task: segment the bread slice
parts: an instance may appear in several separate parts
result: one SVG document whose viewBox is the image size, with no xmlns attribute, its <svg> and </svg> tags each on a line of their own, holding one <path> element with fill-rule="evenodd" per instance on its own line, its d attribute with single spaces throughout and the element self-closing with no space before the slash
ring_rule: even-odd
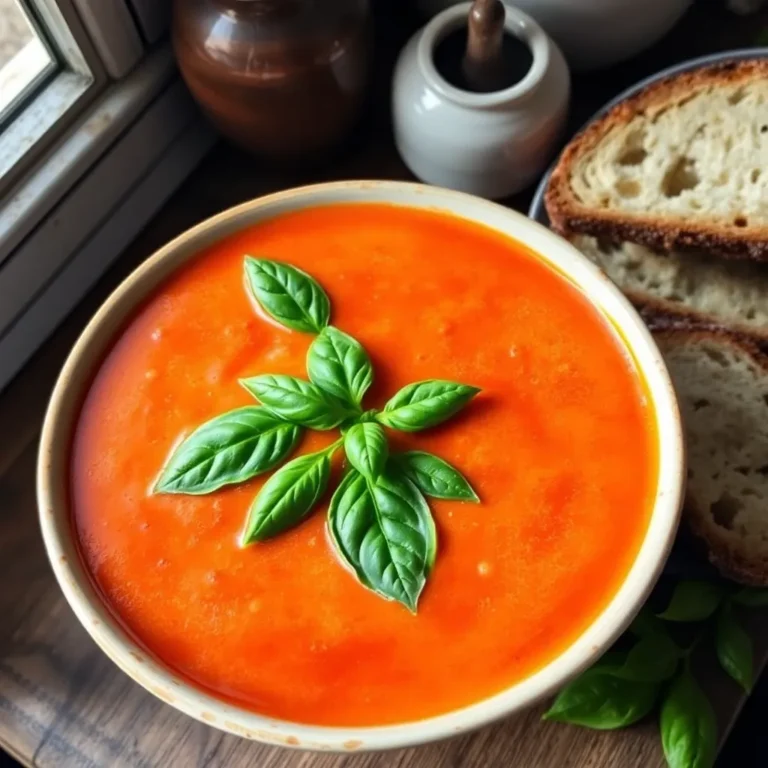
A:
<svg viewBox="0 0 768 768">
<path fill-rule="evenodd" d="M 657 82 L 612 109 L 575 138 L 563 152 L 550 179 L 545 199 L 552 226 L 562 234 L 582 233 L 639 243 L 660 250 L 699 250 L 731 257 L 768 260 L 768 60 L 754 59 L 706 67 Z"/>
<path fill-rule="evenodd" d="M 744 584 L 768 587 L 768 358 L 754 347 L 726 332 L 688 331 L 657 332 L 656 338 L 670 371 L 680 402 L 688 447 L 688 484 L 685 506 L 685 518 L 694 536 L 705 543 L 712 563 L 725 575 Z"/>
<path fill-rule="evenodd" d="M 674 252 L 669 254 L 657 253 L 644 246 L 627 242 L 615 243 L 584 235 L 571 236 L 571 242 L 606 273 L 642 312 L 650 324 L 684 325 L 691 324 L 713 327 L 728 327 L 759 342 L 768 343 L 768 265 L 745 262 L 727 262 L 720 258 L 707 255 Z"/>
</svg>

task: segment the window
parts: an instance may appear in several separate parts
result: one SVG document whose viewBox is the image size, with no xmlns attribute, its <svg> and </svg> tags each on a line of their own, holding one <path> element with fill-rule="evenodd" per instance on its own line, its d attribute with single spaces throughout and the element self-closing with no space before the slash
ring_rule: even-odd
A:
<svg viewBox="0 0 768 768">
<path fill-rule="evenodd" d="M 0 125 L 8 121 L 12 116 L 16 108 L 35 92 L 38 88 L 57 67 L 55 59 L 40 30 L 36 28 L 25 9 L 18 0 L 0 0 Z"/>
<path fill-rule="evenodd" d="M 72 7 L 52 0 L 0 0 L 1 35 L 4 47 L 11 51 L 15 46 L 18 50 L 5 64 L 0 75 L 3 79 L 0 148 L 0 194 L 7 191 L 70 123 L 72 119 L 106 83 L 104 71 Z"/>
<path fill-rule="evenodd" d="M 148 221 L 212 145 L 214 137 L 179 79 L 166 34 L 171 0 L 0 0 L 0 341 L 0 390 Z"/>
</svg>

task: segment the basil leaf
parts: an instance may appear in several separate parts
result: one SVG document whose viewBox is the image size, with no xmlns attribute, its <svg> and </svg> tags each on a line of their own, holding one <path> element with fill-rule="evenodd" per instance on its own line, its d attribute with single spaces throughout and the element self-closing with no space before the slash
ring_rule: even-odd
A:
<svg viewBox="0 0 768 768">
<path fill-rule="evenodd" d="M 350 336 L 335 328 L 329 326 L 323 329 L 319 336 L 314 340 L 309 349 L 307 359 L 307 369 L 310 380 L 318 387 L 343 401 L 359 406 L 365 393 L 373 382 L 373 370 L 371 362 L 365 350 L 360 343 Z"/>
<path fill-rule="evenodd" d="M 768 606 L 768 589 L 746 587 L 735 593 L 732 598 L 732 602 L 741 606 L 748 607 L 757 607 Z"/>
<path fill-rule="evenodd" d="M 661 735 L 663 750 L 670 768 L 711 768 L 715 762 L 717 739 L 717 723 L 710 704 L 687 668 L 684 670 L 672 684 L 663 701 L 660 716 Z"/>
<path fill-rule="evenodd" d="M 671 678 L 676 672 L 681 654 L 680 650 L 670 637 L 662 633 L 645 635 L 629 650 L 625 663 L 612 673 L 619 677 L 625 679 L 646 682 L 660 682 Z"/>
<path fill-rule="evenodd" d="M 563 689 L 557 697 L 549 710 L 543 715 L 543 719 L 548 720 L 569 723 L 599 730 L 610 730 L 624 727 L 636 722 L 648 714 L 654 706 L 659 690 L 659 683 L 630 680 L 617 677 L 613 674 L 613 667 L 602 668 L 598 665 L 586 671 Z"/>
<path fill-rule="evenodd" d="M 436 531 L 429 508 L 416 487 L 406 478 L 385 471 L 374 484 L 353 468 L 343 479 L 331 500 L 329 511 L 329 528 L 337 553 L 353 570 L 362 584 L 383 597 L 400 602 L 414 614 L 428 574 L 434 563 L 436 552 Z"/>
<path fill-rule="evenodd" d="M 725 594 L 723 586 L 717 583 L 702 581 L 683 581 L 677 584 L 667 609 L 657 616 L 667 621 L 682 622 L 694 622 L 703 620 L 713 615 L 720 604 Z"/>
<path fill-rule="evenodd" d="M 629 627 L 629 632 L 640 638 L 661 634 L 668 636 L 664 622 L 651 612 L 647 606 L 643 606 Z"/>
<path fill-rule="evenodd" d="M 402 431 L 411 432 L 434 426 L 445 421 L 458 412 L 473 397 L 481 390 L 477 388 L 449 381 L 429 380 L 408 385 L 399 391 L 386 405 L 383 412 L 378 415 L 378 420 L 383 424 Z"/>
<path fill-rule="evenodd" d="M 212 492 L 228 484 L 243 482 L 274 467 L 289 455 L 296 446 L 302 431 L 298 426 L 288 423 L 266 409 L 255 406 L 248 406 L 225 413 L 201 425 L 174 450 L 153 489 L 153 493 L 178 493 L 198 495 Z"/>
<path fill-rule="evenodd" d="M 345 451 L 350 464 L 368 480 L 375 481 L 384 470 L 389 453 L 387 439 L 383 428 L 378 424 L 370 422 L 354 424 L 346 433 L 344 443 Z"/>
<path fill-rule="evenodd" d="M 724 670 L 749 693 L 753 684 L 753 657 L 752 642 L 750 638 L 728 609 L 719 613 L 716 632 L 716 649 L 719 662 Z"/>
<path fill-rule="evenodd" d="M 479 498 L 468 482 L 460 472 L 444 460 L 430 453 L 419 451 L 409 451 L 397 455 L 393 457 L 398 467 L 416 486 L 425 495 L 441 499 L 470 501 L 479 503 Z"/>
<path fill-rule="evenodd" d="M 252 296 L 269 316 L 284 326 L 299 331 L 318 334 L 328 323 L 330 314 L 330 303 L 327 295 L 316 281 L 306 273 L 288 264 L 250 257 L 246 257 L 245 264 L 246 284 Z"/>
<path fill-rule="evenodd" d="M 330 475 L 330 459 L 328 449 L 317 453 L 301 456 L 289 462 L 268 479 L 260 491 L 250 508 L 243 538 L 244 545 L 270 538 L 298 524 L 310 513 L 326 489 Z"/>
<path fill-rule="evenodd" d="M 597 670 L 614 674 L 622 668 L 626 664 L 627 656 L 627 651 L 607 650 L 590 669 Z"/>
<path fill-rule="evenodd" d="M 349 406 L 326 394 L 309 382 L 294 377 L 282 375 L 262 375 L 239 381 L 241 385 L 267 408 L 282 419 L 298 424 L 320 430 L 332 429 L 354 413 Z"/>
</svg>

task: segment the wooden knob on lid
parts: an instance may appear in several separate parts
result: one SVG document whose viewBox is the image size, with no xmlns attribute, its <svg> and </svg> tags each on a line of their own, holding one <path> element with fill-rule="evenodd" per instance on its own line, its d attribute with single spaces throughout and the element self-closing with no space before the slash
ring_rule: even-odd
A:
<svg viewBox="0 0 768 768">
<path fill-rule="evenodd" d="M 506 13 L 504 4 L 499 0 L 474 0 L 469 12 L 468 23 L 467 46 L 462 65 L 463 74 L 470 88 L 476 91 L 487 92 L 504 88 L 507 80 L 505 76 L 502 49 L 505 17 Z"/>
</svg>

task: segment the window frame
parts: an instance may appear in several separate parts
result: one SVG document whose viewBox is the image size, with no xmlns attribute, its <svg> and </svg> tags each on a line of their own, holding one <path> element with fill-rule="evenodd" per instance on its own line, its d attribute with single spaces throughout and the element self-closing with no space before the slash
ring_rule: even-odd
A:
<svg viewBox="0 0 768 768">
<path fill-rule="evenodd" d="M 32 20 L 36 32 L 51 49 L 58 67 L 34 92 L 26 91 L 23 108 L 17 110 L 2 131 L 2 147 L 0 151 L 0 197 L 7 197 L 9 192 L 47 152 L 55 141 L 69 128 L 83 111 L 106 87 L 109 81 L 106 71 L 83 26 L 71 0 L 23 0 L 22 4 Z"/>
<path fill-rule="evenodd" d="M 7 385 L 64 317 L 71 311 L 214 145 L 218 135 L 203 116 L 180 78 L 167 33 L 171 0 L 23 0 L 25 7 L 34 6 L 42 29 L 52 30 L 60 68 L 29 101 L 5 131 L 0 128 L 0 164 L 9 132 L 28 122 L 37 138 L 0 183 L 0 392 Z M 60 99 L 52 119 L 46 126 L 37 125 L 46 98 L 53 98 L 67 85 L 71 90 Z"/>
<path fill-rule="evenodd" d="M 26 0 L 16 0 L 28 24 L 32 29 L 34 38 L 25 44 L 23 48 L 15 54 L 13 58 L 1 67 L 4 74 L 9 66 L 18 65 L 18 60 L 20 56 L 33 41 L 43 47 L 49 58 L 49 64 L 30 81 L 4 107 L 0 108 L 0 134 L 31 101 L 47 83 L 57 74 L 61 67 L 60 59 L 50 42 L 47 34 L 29 8 Z"/>
</svg>

